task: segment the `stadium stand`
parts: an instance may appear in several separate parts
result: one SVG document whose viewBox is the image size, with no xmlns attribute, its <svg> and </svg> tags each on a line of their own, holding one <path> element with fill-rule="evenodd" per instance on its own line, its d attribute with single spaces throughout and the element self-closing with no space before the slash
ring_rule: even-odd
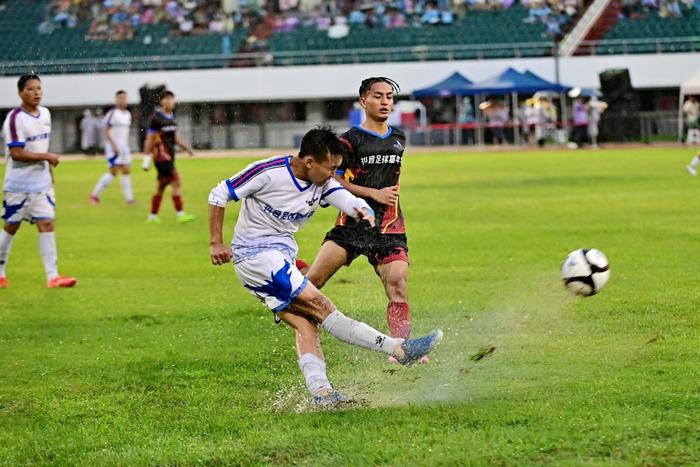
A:
<svg viewBox="0 0 700 467">
<path fill-rule="evenodd" d="M 666 3 L 678 5 L 678 2 L 663 2 L 657 7 L 650 7 L 657 3 L 653 0 L 642 2 L 625 2 L 615 26 L 604 36 L 604 40 L 613 40 L 618 43 L 611 43 L 605 44 L 598 48 L 597 54 L 648 53 L 667 53 L 696 51 L 700 49 L 700 10 L 692 2 L 688 8 L 685 3 L 675 14 L 670 14 Z"/>
<path fill-rule="evenodd" d="M 578 0 L 519 0 L 474 0 L 461 3 L 426 0 L 391 3 L 323 2 L 305 11 L 302 1 L 296 9 L 252 8 L 242 2 L 240 11 L 230 16 L 224 14 L 218 1 L 203 0 L 188 2 L 171 0 L 166 2 L 105 0 L 8 0 L 0 4 L 0 25 L 5 33 L 0 49 L 1 74 L 14 74 L 30 67 L 46 73 L 202 68 L 267 65 L 273 66 L 402 61 L 451 60 L 547 56 L 552 54 L 552 39 L 565 31 L 576 19 L 582 8 Z M 655 9 L 649 6 L 658 0 L 626 0 L 621 12 L 626 15 L 607 33 L 596 54 L 660 52 L 677 52 L 696 49 L 700 42 L 700 15 L 693 4 L 676 9 L 663 3 Z M 635 44 L 616 39 L 665 38 L 662 45 L 653 41 L 639 41 Z M 667 39 L 694 36 L 696 42 Z"/>
<path fill-rule="evenodd" d="M 266 52 L 272 57 L 262 64 L 277 65 L 360 62 L 480 58 L 548 55 L 551 38 L 544 20 L 540 18 L 532 19 L 531 10 L 520 4 L 511 6 L 509 2 L 473 3 L 472 11 L 451 12 L 443 8 L 432 17 L 425 12 L 431 7 L 402 13 L 391 23 L 392 10 L 372 16 L 382 22 L 373 28 L 366 12 L 358 25 L 352 11 L 347 9 L 348 31 L 346 37 L 334 39 L 329 36 L 329 29 L 339 16 L 320 18 L 312 13 L 258 11 L 234 15 L 235 23 L 227 28 L 210 28 L 190 15 L 174 14 L 148 14 L 143 10 L 104 8 L 104 4 L 113 5 L 113 0 L 103 2 L 77 1 L 7 0 L 0 12 L 0 23 L 7 39 L 0 44 L 0 57 L 3 62 L 25 62 L 29 56 L 37 64 L 43 64 L 44 72 L 113 71 L 161 68 L 173 69 L 249 65 L 244 61 L 221 58 L 222 54 L 232 56 L 237 52 Z M 155 63 L 150 57 L 186 57 Z M 279 19 L 297 16 L 292 22 L 299 27 L 289 27 L 291 22 L 281 23 Z M 519 44 L 519 49 L 496 46 L 493 44 Z M 389 48 L 402 48 L 399 54 L 386 53 Z M 522 44 L 539 43 L 539 47 L 529 49 Z M 16 73 L 12 67 L 4 67 L 4 73 Z M 564 23 L 564 18 L 557 17 L 557 24 Z M 56 69 L 45 69 L 50 62 Z M 352 52 L 337 54 L 337 49 Z M 328 21 L 328 29 L 319 25 Z M 328 53 L 311 53 L 320 50 Z"/>
</svg>

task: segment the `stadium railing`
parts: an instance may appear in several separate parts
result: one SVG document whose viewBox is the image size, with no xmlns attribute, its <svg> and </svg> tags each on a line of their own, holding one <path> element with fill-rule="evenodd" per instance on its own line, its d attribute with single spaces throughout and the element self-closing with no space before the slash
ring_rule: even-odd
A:
<svg viewBox="0 0 700 467">
<path fill-rule="evenodd" d="M 510 43 L 467 45 L 433 46 L 321 50 L 274 52 L 269 51 L 250 53 L 144 56 L 136 57 L 119 57 L 5 61 L 0 62 L 0 75 L 14 75 L 32 69 L 44 74 L 56 74 L 190 69 L 238 67 L 306 65 L 447 60 L 474 60 L 494 58 L 546 57 L 553 56 L 553 42 L 532 42 L 528 43 Z M 617 39 L 585 42 L 581 45 L 585 55 L 692 52 L 700 50 L 700 36 L 642 39 Z"/>
</svg>

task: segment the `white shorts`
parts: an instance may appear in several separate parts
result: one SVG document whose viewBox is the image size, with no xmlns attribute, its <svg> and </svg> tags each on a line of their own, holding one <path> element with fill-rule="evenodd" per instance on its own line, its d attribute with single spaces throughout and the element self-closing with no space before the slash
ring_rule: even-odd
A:
<svg viewBox="0 0 700 467">
<path fill-rule="evenodd" d="M 3 206 L 4 210 L 2 219 L 9 224 L 18 224 L 25 220 L 33 223 L 39 220 L 53 220 L 55 217 L 55 201 L 54 188 L 49 189 L 38 193 L 20 193 L 4 192 L 3 201 Z"/>
<path fill-rule="evenodd" d="M 132 155 L 130 149 L 126 148 L 121 149 L 118 155 L 114 153 L 109 144 L 107 144 L 105 148 L 105 154 L 109 168 L 119 165 L 130 166 L 132 162 Z"/>
<path fill-rule="evenodd" d="M 304 289 L 309 281 L 284 254 L 276 250 L 265 250 L 253 256 L 234 263 L 234 269 L 239 279 L 246 289 L 260 300 L 271 310 L 276 313 L 285 310 L 289 305 Z"/>
</svg>

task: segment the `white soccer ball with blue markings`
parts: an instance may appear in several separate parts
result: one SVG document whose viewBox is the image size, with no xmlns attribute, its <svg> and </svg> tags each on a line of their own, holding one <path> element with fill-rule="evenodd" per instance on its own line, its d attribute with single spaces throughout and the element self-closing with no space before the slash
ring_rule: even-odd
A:
<svg viewBox="0 0 700 467">
<path fill-rule="evenodd" d="M 590 296 L 599 293 L 607 283 L 610 277 L 610 268 L 608 260 L 605 254 L 598 250 L 594 249 L 579 249 L 570 253 L 565 260 L 561 269 L 561 277 L 566 287 L 573 295 Z"/>
</svg>

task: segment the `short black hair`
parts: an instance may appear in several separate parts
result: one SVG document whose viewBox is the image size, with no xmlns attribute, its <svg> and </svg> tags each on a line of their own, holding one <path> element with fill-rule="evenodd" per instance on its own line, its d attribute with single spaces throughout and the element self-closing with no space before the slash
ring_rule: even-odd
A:
<svg viewBox="0 0 700 467">
<path fill-rule="evenodd" d="M 118 95 L 126 94 L 126 91 L 122 90 L 118 90 L 115 94 L 115 96 L 120 96 Z"/>
<path fill-rule="evenodd" d="M 34 73 L 30 73 L 20 76 L 20 77 L 17 84 L 18 86 L 18 90 L 21 91 L 23 90 L 28 82 L 32 80 L 37 80 L 41 82 L 41 81 L 38 75 Z"/>
<path fill-rule="evenodd" d="M 359 96 L 364 97 L 371 89 L 374 83 L 383 82 L 389 84 L 392 88 L 394 92 L 398 94 L 400 92 L 400 88 L 398 84 L 393 80 L 389 78 L 385 77 L 371 77 L 363 80 L 359 89 Z"/>
<path fill-rule="evenodd" d="M 320 163 L 325 161 L 329 155 L 339 155 L 344 156 L 346 152 L 346 148 L 331 127 L 325 126 L 319 126 L 309 131 L 303 136 L 300 147 L 299 157 L 311 156 L 315 161 Z"/>
<path fill-rule="evenodd" d="M 173 92 L 169 90 L 166 90 L 162 91 L 159 97 L 159 100 L 162 100 L 167 97 L 173 97 L 175 96 Z"/>
</svg>

